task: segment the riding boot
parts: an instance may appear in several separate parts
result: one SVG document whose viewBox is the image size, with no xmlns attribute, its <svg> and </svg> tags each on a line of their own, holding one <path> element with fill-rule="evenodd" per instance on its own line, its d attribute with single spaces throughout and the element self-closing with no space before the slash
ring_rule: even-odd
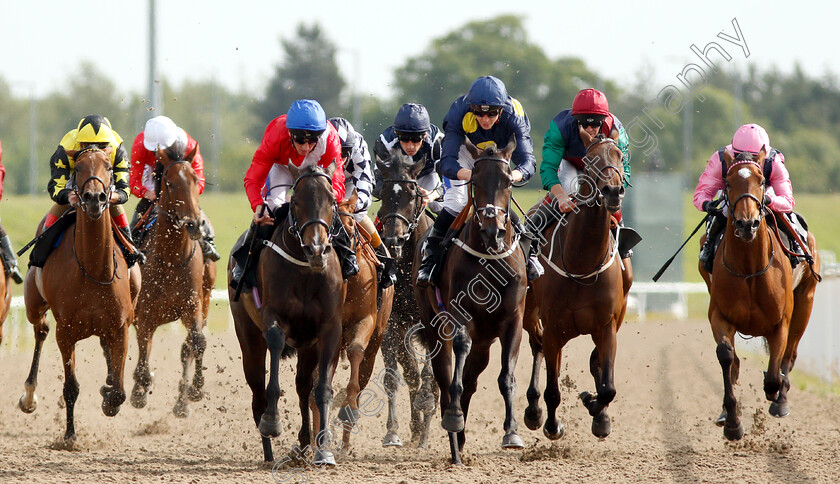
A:
<svg viewBox="0 0 840 484">
<path fill-rule="evenodd" d="M 350 238 L 338 216 L 335 216 L 333 223 L 333 245 L 339 257 L 343 279 L 347 279 L 357 274 L 360 269 L 358 265 L 355 252 L 351 244 Z"/>
<path fill-rule="evenodd" d="M 138 203 L 133 214 L 129 227 L 131 227 L 132 240 L 136 241 L 137 245 L 141 244 L 146 231 L 144 226 L 149 222 L 146 219 L 143 224 L 138 224 L 139 220 L 146 212 L 153 202 L 143 197 Z"/>
<path fill-rule="evenodd" d="M 426 287 L 433 282 L 434 276 L 437 268 L 442 261 L 445 250 L 442 243 L 445 236 L 456 216 L 451 213 L 446 209 L 443 209 L 435 220 L 432 228 L 423 246 L 423 257 L 418 272 L 416 284 L 420 287 Z"/>
<path fill-rule="evenodd" d="M 199 240 L 201 246 L 205 261 L 216 261 L 220 260 L 221 256 L 216 249 L 214 241 L 215 238 L 207 223 L 207 221 L 202 212 L 201 227 L 201 231 L 203 235 Z"/>
<path fill-rule="evenodd" d="M 529 281 L 534 280 L 544 274 L 544 269 L 538 259 L 540 247 L 540 239 L 538 234 L 533 234 L 528 231 L 515 212 L 511 210 L 510 215 L 512 226 L 515 232 L 519 234 L 520 238 L 519 242 L 523 252 L 526 256 L 528 260 L 526 270 L 527 277 Z"/>
<path fill-rule="evenodd" d="M 134 243 L 129 226 L 119 227 L 120 232 L 127 238 L 129 243 L 133 246 L 133 252 L 129 247 L 124 247 L 123 250 L 124 257 L 129 268 L 133 266 L 134 264 L 139 262 L 141 265 L 146 263 L 146 257 L 137 247 Z"/>
<path fill-rule="evenodd" d="M 714 253 L 716 241 L 725 225 L 725 218 L 719 215 L 710 215 L 710 219 L 707 226 L 706 238 L 700 250 L 699 259 L 703 264 L 704 268 L 708 273 L 712 272 L 714 257 Z"/>
<path fill-rule="evenodd" d="M 268 210 L 267 213 L 272 216 L 274 223 L 271 225 L 258 225 L 254 227 L 252 221 L 252 229 L 247 232 L 243 241 L 235 243 L 231 251 L 231 255 L 234 261 L 234 265 L 231 271 L 231 278 L 230 287 L 234 289 L 238 287 L 243 276 L 255 266 L 264 245 L 258 241 L 270 239 L 275 229 L 283 224 L 290 208 L 288 203 L 273 210 Z M 251 249 L 252 242 L 256 238 L 258 242 L 254 244 L 253 251 L 249 260 L 248 253 Z M 254 282 L 250 278 L 246 278 L 246 288 L 250 282 Z"/>
<path fill-rule="evenodd" d="M 23 281 L 23 277 L 18 268 L 18 265 L 14 250 L 12 248 L 10 239 L 8 235 L 4 235 L 0 240 L 0 254 L 6 273 L 10 275 L 15 282 L 20 285 Z"/>
<path fill-rule="evenodd" d="M 382 244 L 374 249 L 378 258 L 384 267 L 379 270 L 379 284 L 380 288 L 384 289 L 391 286 L 396 283 L 396 260 L 390 256 L 384 244 Z"/>
</svg>

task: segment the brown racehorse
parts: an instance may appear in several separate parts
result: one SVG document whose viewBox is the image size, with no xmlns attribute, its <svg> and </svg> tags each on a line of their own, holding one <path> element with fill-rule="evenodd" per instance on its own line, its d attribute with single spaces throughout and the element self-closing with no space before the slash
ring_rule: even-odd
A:
<svg viewBox="0 0 840 484">
<path fill-rule="evenodd" d="M 618 246 L 611 236 L 611 216 L 620 210 L 624 191 L 622 155 L 613 139 L 600 137 L 589 140 L 580 188 L 575 196 L 578 208 L 544 230 L 545 242 L 541 247 L 541 257 L 546 269 L 545 275 L 531 283 L 533 290 L 529 292 L 524 325 L 530 335 L 534 359 L 531 384 L 527 393 L 529 405 L 525 413 L 525 424 L 533 430 L 540 428 L 542 417 L 539 403 L 538 376 L 541 345 L 547 369 L 545 397 L 548 413 L 543 432 L 551 440 L 561 438 L 565 430 L 556 414 L 561 398 L 558 386 L 562 349 L 567 342 L 580 335 L 589 334 L 595 345 L 590 358 L 590 371 L 595 381 L 596 393 L 582 392 L 580 397 L 593 418 L 592 433 L 599 437 L 606 437 L 611 432 L 611 422 L 606 410 L 616 393 L 614 382 L 614 362 L 616 354 L 616 334 L 624 320 L 627 294 L 632 283 L 630 259 L 621 260 L 618 255 Z"/>
<path fill-rule="evenodd" d="M 480 151 L 467 140 L 466 146 L 475 161 L 471 179 L 473 220 L 468 221 L 445 260 L 438 284 L 440 301 L 435 286 L 423 288 L 415 285 L 415 294 L 420 311 L 425 341 L 431 351 L 434 375 L 441 392 L 442 427 L 449 432 L 450 450 L 453 464 L 461 464 L 460 456 L 465 440 L 464 428 L 471 398 L 476 391 L 478 378 L 488 364 L 490 345 L 498 338 L 501 343 L 501 372 L 497 380 L 505 405 L 503 448 L 520 448 L 524 445 L 518 434 L 513 408 L 515 389 L 514 371 L 520 346 L 527 281 L 524 256 L 513 232 L 509 215 L 512 180 L 509 161 L 516 144 L 513 138 L 502 151 L 493 146 Z M 415 281 L 423 251 L 422 244 L 416 248 L 413 279 Z"/>
<path fill-rule="evenodd" d="M 65 376 L 63 396 L 66 403 L 67 426 L 64 438 L 67 444 L 75 443 L 74 408 L 80 390 L 75 374 L 75 346 L 78 341 L 93 336 L 100 338 L 108 368 L 106 383 L 99 392 L 103 395 L 102 409 L 106 416 L 115 416 L 126 397 L 123 382 L 124 365 L 128 346 L 128 333 L 140 287 L 140 270 L 135 266 L 129 271 L 121 252 L 114 240 L 111 217 L 107 213 L 113 186 L 113 170 L 108 152 L 91 148 L 76 152 L 68 152 L 68 156 L 75 157 L 74 178 L 77 184 L 75 189 L 80 201 L 75 224 L 65 231 L 59 245 L 50 255 L 42 269 L 33 267 L 27 273 L 24 291 L 27 317 L 35 330 L 35 349 L 31 368 L 19 406 L 26 414 L 35 411 L 37 400 L 35 393 L 41 349 L 49 329 L 46 319 L 46 311 L 50 309 L 56 321 L 56 338 L 64 364 Z"/>
<path fill-rule="evenodd" d="M 346 291 L 337 255 L 331 246 L 330 223 L 337 211 L 331 178 L 336 166 L 334 161 L 326 171 L 314 165 L 298 171 L 290 163 L 290 170 L 295 177 L 288 215 L 271 237 L 271 246 L 263 250 L 257 265 L 257 285 L 252 292 L 242 293 L 238 301 L 234 301 L 235 291 L 229 286 L 230 307 L 243 356 L 243 366 L 247 383 L 251 389 L 253 417 L 261 434 L 265 461 L 274 461 L 270 438 L 280 435 L 282 428 L 278 406 L 279 392 L 279 361 L 298 352 L 296 386 L 302 422 L 298 436 L 301 447 L 305 450 L 314 443 L 315 451 L 314 462 L 318 464 L 335 464 L 333 440 L 327 428 L 329 409 L 333 395 L 332 382 L 342 340 L 342 315 Z M 308 403 L 313 387 L 316 367 L 319 380 L 313 394 L 319 416 L 315 443 L 313 439 Z M 265 381 L 265 358 L 267 349 L 270 357 L 269 379 L 267 387 Z M 230 282 L 234 259 L 229 257 L 228 276 Z"/>
<path fill-rule="evenodd" d="M 416 162 L 397 147 L 386 160 L 377 160 L 377 165 L 383 177 L 381 193 L 381 203 L 378 215 L 382 225 L 381 233 L 383 242 L 397 261 L 398 276 L 394 294 L 394 307 L 382 345 L 382 354 L 387 371 L 384 382 L 388 401 L 387 433 L 383 439 L 383 446 L 401 446 L 402 442 L 398 434 L 399 425 L 397 416 L 398 364 L 402 366 L 404 381 L 409 388 L 411 441 L 421 448 L 427 448 L 431 421 L 439 395 L 430 364 L 426 362 L 421 373 L 417 362 L 426 356 L 419 356 L 405 346 L 413 344 L 411 327 L 420 328 L 420 317 L 414 297 L 412 284 L 406 282 L 410 280 L 415 247 L 423 234 L 430 228 L 434 220 L 426 213 L 423 196 L 418 189 L 416 178 L 426 163 L 425 157 Z"/>
<path fill-rule="evenodd" d="M 350 451 L 350 434 L 361 415 L 358 405 L 359 401 L 368 401 L 363 397 L 359 397 L 360 392 L 365 389 L 370 380 L 377 355 L 384 337 L 393 305 L 394 293 L 394 285 L 382 290 L 379 307 L 377 310 L 377 269 L 372 259 L 373 255 L 372 249 L 366 256 L 366 249 L 360 241 L 357 225 L 351 214 L 357 203 L 355 192 L 352 196 L 338 205 L 339 213 L 347 231 L 356 244 L 355 250 L 360 270 L 358 274 L 347 279 L 342 322 L 342 338 L 340 352 L 346 355 L 349 361 L 351 374 L 346 390 L 345 401 L 338 414 L 343 432 L 341 452 L 345 455 Z M 319 426 L 319 415 L 315 412 L 314 427 Z"/>
<path fill-rule="evenodd" d="M 769 365 L 764 377 L 764 390 L 767 400 L 771 401 L 769 413 L 780 418 L 788 415 L 787 394 L 790 386 L 789 375 L 797 356 L 798 344 L 806 328 L 812 308 L 820 264 L 814 235 L 809 232 L 807 243 L 815 263 L 810 269 L 800 263 L 794 271 L 779 241 L 767 224 L 767 208 L 764 203 L 765 181 L 762 168 L 766 154 L 763 150 L 753 160 L 742 154 L 737 161 L 726 150 L 723 157 L 727 167 L 725 195 L 729 212 L 725 234 L 715 257 L 712 275 L 706 272 L 700 263 L 700 272 L 710 292 L 709 319 L 717 348 L 716 353 L 723 372 L 724 390 L 723 411 L 715 423 L 724 427 L 724 436 L 731 441 L 743 438 L 744 430 L 738 414 L 733 387 L 739 376 L 739 360 L 734 347 L 735 333 L 765 337 L 769 353 Z"/>
<path fill-rule="evenodd" d="M 143 240 L 143 248 L 147 255 L 147 262 L 142 268 L 143 284 L 136 308 L 134 322 L 137 333 L 139 358 L 134 374 L 135 383 L 130 400 L 134 407 L 141 408 L 146 405 L 153 378 L 149 365 L 149 360 L 154 332 L 161 325 L 180 319 L 189 333 L 181 348 L 182 376 L 179 386 L 179 396 L 173 411 L 177 417 L 186 417 L 189 413 L 188 400 L 197 401 L 202 398 L 204 380 L 202 369 L 206 341 L 203 333 L 209 308 L 209 302 L 216 275 L 216 262 L 204 259 L 198 240 L 202 236 L 201 227 L 202 214 L 198 202 L 199 193 L 198 178 L 190 163 L 197 152 L 197 147 L 185 157 L 183 152 L 173 154 L 176 159 L 171 159 L 163 149 L 157 153 L 161 166 L 160 197 L 157 203 L 157 220 Z M 195 366 L 193 382 L 189 385 L 188 367 L 194 360 Z"/>
</svg>

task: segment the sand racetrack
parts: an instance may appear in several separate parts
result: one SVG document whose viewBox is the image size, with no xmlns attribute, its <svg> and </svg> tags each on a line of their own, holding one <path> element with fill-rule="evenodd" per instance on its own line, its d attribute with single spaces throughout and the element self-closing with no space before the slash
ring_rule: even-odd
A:
<svg viewBox="0 0 840 484">
<path fill-rule="evenodd" d="M 747 434 L 741 442 L 728 443 L 713 422 L 722 404 L 722 379 L 707 321 L 688 321 L 628 322 L 620 330 L 616 374 L 617 395 L 609 410 L 613 420 L 613 433 L 602 442 L 590 433 L 591 419 L 576 397 L 578 392 L 595 388 L 587 369 L 592 342 L 581 337 L 571 342 L 564 353 L 561 416 L 567 435 L 551 443 L 538 431 L 529 431 L 521 421 L 531 357 L 525 338 L 517 368 L 517 417 L 526 447 L 523 451 L 503 451 L 500 447 L 504 412 L 496 381 L 499 372 L 498 347 L 480 381 L 467 422 L 466 466 L 450 467 L 446 435 L 435 418 L 429 450 L 381 448 L 386 415 L 363 417 L 350 454 L 331 469 L 300 468 L 297 477 L 308 477 L 311 482 L 505 482 L 717 482 L 836 482 L 840 476 L 840 398 L 799 390 L 796 370 L 791 374 L 790 416 L 782 420 L 769 416 L 762 390 L 764 355 L 742 354 L 741 383 L 736 389 Z M 98 390 L 105 380 L 105 365 L 97 340 L 86 340 L 77 347 L 77 370 L 82 390 L 76 408 L 77 446 L 73 451 L 61 448 L 66 413 L 59 405 L 64 375 L 53 333 L 45 343 L 39 380 L 39 406 L 33 414 L 22 414 L 17 405 L 31 360 L 31 340 L 5 341 L 0 350 L 0 482 L 254 482 L 295 481 L 290 467 L 274 471 L 264 463 L 258 434 L 250 415 L 250 392 L 244 381 L 238 344 L 221 308 L 215 310 L 216 328 L 208 333 L 206 399 L 192 405 L 192 416 L 181 420 L 172 415 L 180 372 L 179 350 L 185 332 L 173 323 L 157 332 L 151 363 L 157 382 L 146 409 L 134 409 L 127 401 L 114 419 L 102 415 Z M 299 419 L 290 361 L 283 361 L 280 370 L 287 430 L 274 442 L 276 456 L 281 457 L 295 445 Z M 133 330 L 125 385 L 130 393 L 137 358 Z M 407 391 L 401 397 L 401 436 L 408 441 Z M 346 384 L 346 362 L 340 364 L 335 386 Z M 25 321 L 21 331 L 32 332 Z"/>
</svg>

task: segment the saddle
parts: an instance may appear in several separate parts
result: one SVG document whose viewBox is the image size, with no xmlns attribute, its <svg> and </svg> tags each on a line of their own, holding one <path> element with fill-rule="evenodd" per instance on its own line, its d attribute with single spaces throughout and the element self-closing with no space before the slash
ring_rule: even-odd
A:
<svg viewBox="0 0 840 484">
<path fill-rule="evenodd" d="M 63 215 L 51 226 L 44 230 L 40 236 L 36 239 L 30 255 L 28 266 L 42 268 L 52 252 L 61 242 L 64 232 L 76 222 L 76 209 L 71 209 Z M 135 247 L 128 240 L 115 224 L 112 224 L 112 230 L 114 238 L 125 256 L 136 251 Z"/>
</svg>

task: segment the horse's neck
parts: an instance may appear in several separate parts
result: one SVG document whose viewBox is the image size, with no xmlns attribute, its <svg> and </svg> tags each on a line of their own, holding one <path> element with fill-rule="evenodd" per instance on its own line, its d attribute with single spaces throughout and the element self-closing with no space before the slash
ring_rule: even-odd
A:
<svg viewBox="0 0 840 484">
<path fill-rule="evenodd" d="M 115 258 L 115 244 L 112 231 L 112 223 L 110 213 L 107 209 L 104 214 L 97 220 L 93 220 L 81 211 L 77 212 L 76 223 L 74 230 L 74 249 L 79 262 L 87 273 L 92 277 L 105 280 L 111 277 L 114 271 Z"/>
<path fill-rule="evenodd" d="M 758 272 L 768 266 L 773 248 L 773 237 L 766 222 L 766 217 L 762 217 L 755 239 L 748 243 L 735 235 L 734 219 L 730 216 L 727 222 L 727 228 L 724 236 L 725 240 L 723 246 L 722 256 L 727 267 L 740 274 L 750 274 Z"/>
<path fill-rule="evenodd" d="M 582 204 L 579 211 L 565 219 L 569 222 L 560 229 L 559 241 L 551 241 L 555 244 L 559 242 L 565 268 L 572 273 L 588 271 L 602 262 L 611 248 L 610 241 L 610 214 L 603 205 L 590 207 Z"/>
<path fill-rule="evenodd" d="M 181 262 L 193 252 L 196 241 L 191 239 L 186 229 L 179 227 L 171 220 L 165 207 L 165 200 L 162 198 L 158 208 L 157 220 L 152 238 L 152 248 L 156 258 L 168 262 Z"/>
</svg>

